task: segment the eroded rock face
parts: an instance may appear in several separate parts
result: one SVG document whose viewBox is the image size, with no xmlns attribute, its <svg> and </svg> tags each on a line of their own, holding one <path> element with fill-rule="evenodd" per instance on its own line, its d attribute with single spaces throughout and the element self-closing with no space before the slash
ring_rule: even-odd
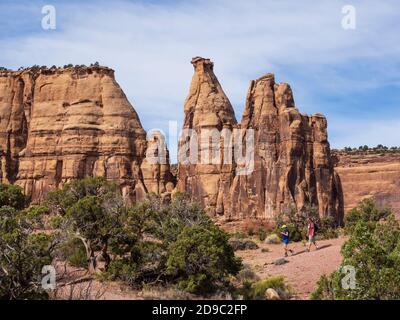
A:
<svg viewBox="0 0 400 320">
<path fill-rule="evenodd" d="M 252 174 L 245 176 L 236 176 L 232 188 L 232 209 L 231 214 L 249 215 L 255 218 L 273 218 L 276 213 L 288 210 L 292 206 L 300 212 L 311 206 L 317 206 L 320 216 L 331 216 L 341 221 L 343 212 L 339 186 L 334 174 L 327 137 L 327 122 L 324 116 L 317 114 L 310 116 L 302 114 L 296 109 L 291 88 L 288 84 L 276 84 L 272 73 L 251 82 L 246 101 L 246 105 L 241 124 L 242 129 L 254 129 L 255 145 L 255 168 Z"/>
<path fill-rule="evenodd" d="M 327 122 L 324 116 L 317 114 L 310 116 L 302 114 L 296 109 L 291 88 L 288 84 L 276 84 L 272 73 L 251 82 L 247 97 L 245 109 L 240 125 L 236 125 L 234 113 L 230 104 L 213 72 L 213 65 L 208 59 L 194 58 L 192 62 L 195 68 L 189 95 L 185 103 L 185 119 L 184 128 L 190 128 L 198 131 L 204 127 L 215 128 L 220 131 L 224 128 L 241 128 L 242 146 L 246 145 L 246 137 L 249 133 L 248 128 L 254 131 L 254 169 L 248 174 L 238 175 L 236 169 L 239 165 L 235 162 L 230 166 L 223 165 L 215 166 L 200 164 L 179 165 L 178 188 L 190 194 L 193 199 L 202 202 L 212 215 L 218 214 L 229 220 L 238 220 L 246 218 L 271 219 L 278 213 L 288 209 L 292 206 L 300 212 L 310 206 L 316 206 L 321 216 L 333 216 L 339 223 L 343 217 L 343 204 L 339 177 L 334 173 L 327 136 Z"/>
<path fill-rule="evenodd" d="M 9 72 L 0 72 L 0 169 L 0 181 L 8 183 L 15 182 L 18 172 L 19 163 L 18 158 L 18 154 L 25 148 L 28 132 L 28 123 L 30 119 L 30 106 L 32 98 L 32 75 L 28 73 L 17 76 L 13 73 Z"/>
<path fill-rule="evenodd" d="M 50 190 L 61 186 L 70 180 L 92 175 L 105 177 L 120 184 L 123 196 L 130 202 L 143 197 L 148 190 L 146 183 L 151 191 L 164 190 L 169 178 L 162 173 L 166 169 L 161 166 L 161 173 L 155 176 L 147 173 L 143 162 L 147 145 L 145 132 L 136 113 L 114 78 L 114 70 L 102 67 L 89 68 L 47 69 L 30 69 L 19 72 L 3 72 L 0 76 L 0 126 L 1 182 L 10 182 L 21 186 L 33 201 L 39 201 Z"/>
</svg>

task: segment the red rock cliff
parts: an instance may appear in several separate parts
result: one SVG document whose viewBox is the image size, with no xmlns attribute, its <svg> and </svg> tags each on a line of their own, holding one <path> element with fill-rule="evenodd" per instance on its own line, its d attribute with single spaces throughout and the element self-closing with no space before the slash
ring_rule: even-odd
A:
<svg viewBox="0 0 400 320">
<path fill-rule="evenodd" d="M 336 152 L 335 156 L 337 160 L 335 169 L 340 176 L 342 183 L 344 195 L 344 202 L 345 212 L 355 207 L 362 200 L 366 198 L 373 198 L 379 205 L 391 207 L 400 219 L 400 153 L 382 152 L 376 151 L 348 153 L 349 152 Z"/>
</svg>

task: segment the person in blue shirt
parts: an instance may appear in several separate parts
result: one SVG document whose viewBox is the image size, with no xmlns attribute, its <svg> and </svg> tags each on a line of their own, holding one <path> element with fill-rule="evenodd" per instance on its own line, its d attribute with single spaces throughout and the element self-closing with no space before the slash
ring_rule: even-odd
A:
<svg viewBox="0 0 400 320">
<path fill-rule="evenodd" d="M 288 250 L 292 255 L 294 251 L 288 248 L 289 240 L 289 230 L 287 226 L 285 225 L 284 225 L 280 228 L 282 229 L 281 234 L 282 242 L 284 246 L 284 254 L 286 258 L 288 255 Z"/>
</svg>

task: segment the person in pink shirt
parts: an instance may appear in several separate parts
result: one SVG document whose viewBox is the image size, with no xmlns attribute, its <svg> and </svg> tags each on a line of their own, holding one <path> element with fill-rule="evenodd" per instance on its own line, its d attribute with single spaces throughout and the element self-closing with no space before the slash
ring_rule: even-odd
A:
<svg viewBox="0 0 400 320">
<path fill-rule="evenodd" d="M 315 234 L 318 228 L 311 218 L 308 218 L 308 228 L 307 226 L 308 238 L 309 242 L 308 243 L 307 251 L 310 252 L 311 246 L 313 243 L 316 248 L 318 251 L 318 247 L 315 240 Z"/>
</svg>

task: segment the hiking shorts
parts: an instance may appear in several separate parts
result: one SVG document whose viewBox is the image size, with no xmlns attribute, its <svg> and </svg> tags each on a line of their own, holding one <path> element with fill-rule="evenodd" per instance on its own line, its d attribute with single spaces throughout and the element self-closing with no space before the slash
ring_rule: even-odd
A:
<svg viewBox="0 0 400 320">
<path fill-rule="evenodd" d="M 309 236 L 309 243 L 315 243 L 315 236 Z"/>
<path fill-rule="evenodd" d="M 282 242 L 283 244 L 288 245 L 289 241 L 289 239 L 283 239 Z"/>
</svg>

